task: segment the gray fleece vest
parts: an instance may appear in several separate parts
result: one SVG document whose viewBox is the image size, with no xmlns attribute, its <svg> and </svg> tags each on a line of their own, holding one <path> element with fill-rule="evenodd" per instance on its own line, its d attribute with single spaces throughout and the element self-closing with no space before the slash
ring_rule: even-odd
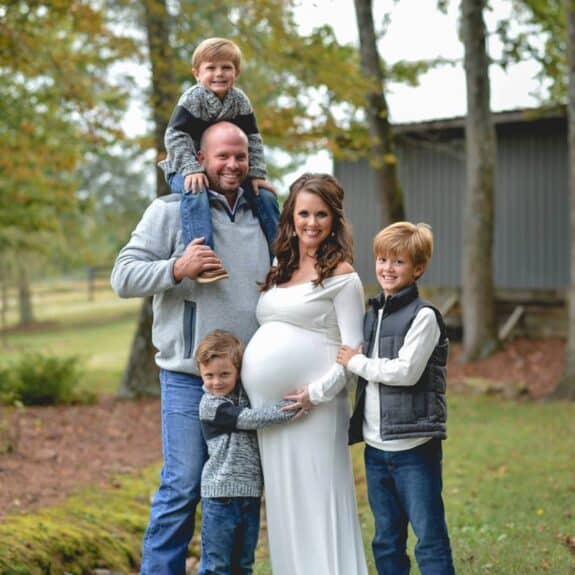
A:
<svg viewBox="0 0 575 575">
<path fill-rule="evenodd" d="M 364 319 L 364 347 L 367 357 L 371 356 L 373 346 L 377 343 L 380 358 L 397 358 L 406 334 L 419 310 L 426 306 L 434 310 L 441 332 L 439 342 L 435 348 L 419 381 L 413 386 L 390 386 L 379 383 L 380 421 L 380 434 L 382 440 L 427 437 L 445 439 L 447 414 L 446 401 L 446 368 L 448 348 L 445 326 L 440 312 L 429 303 L 419 298 L 417 286 L 413 284 L 397 294 L 386 299 L 381 295 L 370 302 L 370 307 Z M 363 440 L 363 428 L 366 381 L 360 377 L 357 390 L 355 407 L 350 424 L 350 444 Z M 374 341 L 377 329 L 378 311 L 383 308 L 382 317 L 378 342 Z"/>
</svg>

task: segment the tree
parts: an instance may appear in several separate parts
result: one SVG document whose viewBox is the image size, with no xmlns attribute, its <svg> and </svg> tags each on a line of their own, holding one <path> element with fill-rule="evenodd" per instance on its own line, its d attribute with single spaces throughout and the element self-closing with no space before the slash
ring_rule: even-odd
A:
<svg viewBox="0 0 575 575">
<path fill-rule="evenodd" d="M 463 341 L 463 361 L 471 361 L 491 354 L 497 348 L 493 272 L 494 204 L 495 182 L 495 131 L 491 120 L 490 105 L 489 63 L 486 46 L 486 29 L 483 17 L 486 0 L 462 0 L 462 32 L 465 51 L 465 66 L 467 93 L 466 142 L 466 188 L 463 224 L 463 236 L 462 289 L 464 334 Z"/>
<path fill-rule="evenodd" d="M 110 32 L 101 7 L 90 1 L 62 0 L 58 2 L 5 2 L 0 13 L 0 151 L 0 249 L 30 249 L 44 245 L 47 234 L 58 233 L 57 214 L 74 204 L 77 179 L 75 171 L 80 164 L 85 150 L 109 143 L 121 135 L 117 128 L 126 100 L 126 92 L 104 79 L 105 72 L 116 59 L 123 57 L 134 48 L 129 40 Z"/>
<path fill-rule="evenodd" d="M 568 132 L 569 154 L 570 224 L 570 283 L 568 295 L 568 337 L 565 355 L 565 368 L 559 383 L 552 397 L 561 398 L 575 399 L 575 0 L 564 0 L 564 5 L 567 24 L 567 56 L 569 73 L 568 78 Z"/>
<path fill-rule="evenodd" d="M 167 4 L 162 0 L 146 0 L 138 4 L 126 2 L 123 7 L 128 11 L 140 8 L 140 13 L 133 18 L 146 30 L 152 73 L 152 88 L 149 98 L 154 120 L 154 144 L 159 158 L 163 149 L 162 137 L 168 117 L 183 87 L 192 83 L 190 69 L 191 54 L 200 41 L 215 34 L 229 38 L 240 44 L 244 57 L 239 84 L 249 95 L 257 114 L 259 127 L 268 148 L 286 151 L 295 158 L 325 148 L 337 155 L 344 149 L 364 152 L 367 140 L 363 125 L 358 129 L 358 115 L 364 105 L 368 84 L 359 70 L 356 48 L 338 44 L 332 29 L 326 26 L 317 28 L 307 36 L 301 36 L 293 17 L 293 0 L 252 0 L 240 3 L 230 0 L 215 0 L 209 3 L 199 0 Z M 144 365 L 140 380 L 147 389 L 153 388 L 150 363 L 153 347 L 144 344 L 146 327 L 151 323 L 140 316 L 129 365 Z M 415 72 L 427 69 L 429 65 L 401 63 L 388 72 L 413 82 Z M 123 390 L 130 386 L 136 394 L 140 384 L 131 380 L 130 366 L 124 376 Z M 396 170 L 390 147 L 385 149 L 391 153 L 383 154 L 388 175 Z M 267 159 L 276 175 L 281 171 L 269 161 L 273 157 L 268 153 Z M 394 208 L 395 218 L 403 213 Z M 150 353 L 147 359 L 138 353 Z M 378 89 L 381 95 L 381 82 Z"/>
<path fill-rule="evenodd" d="M 511 0 L 512 16 L 499 22 L 497 28 L 497 32 L 503 44 L 503 51 L 501 64 L 505 67 L 509 62 L 536 61 L 540 66 L 539 77 L 542 89 L 538 95 L 542 102 L 551 104 L 566 103 L 568 74 L 564 0 Z"/>
<path fill-rule="evenodd" d="M 385 80 L 377 48 L 376 37 L 372 9 L 372 0 L 354 0 L 359 34 L 361 70 L 366 77 L 371 80 L 366 99 L 366 113 L 372 141 L 370 155 L 370 163 L 375 172 L 382 208 L 382 224 L 386 225 L 392 222 L 405 219 L 405 213 L 402 194 L 397 171 L 397 157 L 395 153 L 393 130 L 389 121 L 389 111 L 385 94 Z"/>
<path fill-rule="evenodd" d="M 171 111 L 177 98 L 177 86 L 175 82 L 175 61 L 170 41 L 169 16 L 165 0 L 143 0 L 144 15 L 147 44 L 152 72 L 152 83 L 151 102 L 154 130 L 154 144 L 158 159 L 163 147 L 163 139 Z M 127 365 L 117 394 L 121 397 L 133 397 L 147 395 L 155 395 L 159 394 L 158 369 L 154 360 L 155 351 L 151 339 L 153 317 L 152 298 L 147 296 L 142 303 Z M 156 186 L 157 196 L 170 192 L 160 171 L 156 168 Z"/>
<path fill-rule="evenodd" d="M 31 294 L 27 263 L 21 260 L 17 263 L 18 269 L 18 289 L 19 311 L 19 323 L 22 325 L 28 324 L 34 322 L 34 317 Z"/>
<path fill-rule="evenodd" d="M 102 147 L 120 136 L 117 127 L 125 102 L 126 92 L 102 78 L 112 62 L 132 50 L 131 43 L 108 29 L 101 5 L 87 0 L 82 1 L 62 0 L 58 2 L 7 2 L 0 9 L 0 180 L 0 252 L 17 258 L 20 271 L 17 275 L 20 298 L 21 321 L 27 322 L 33 318 L 28 282 L 32 269 L 26 269 L 26 256 L 31 253 L 48 253 L 55 242 L 62 239 L 62 218 L 76 209 L 77 169 L 82 164 L 84 153 L 92 147 Z"/>
<path fill-rule="evenodd" d="M 316 83 L 329 86 L 328 97 L 332 102 L 342 88 L 352 81 L 351 50 L 339 48 L 333 37 L 324 30 L 318 32 L 303 42 L 287 9 L 289 3 L 279 0 L 254 0 L 240 5 L 228 0 L 219 0 L 210 4 L 196 0 L 180 4 L 178 13 L 169 14 L 165 0 L 143 0 L 141 21 L 146 32 L 148 55 L 152 72 L 152 88 L 150 94 L 154 131 L 154 144 L 158 159 L 163 153 L 163 136 L 172 110 L 181 90 L 181 85 L 191 81 L 190 69 L 191 53 L 200 40 L 218 30 L 218 34 L 236 40 L 244 50 L 245 64 L 242 70 L 242 85 L 250 95 L 258 116 L 260 127 L 268 144 L 280 143 L 284 149 L 308 150 L 317 142 L 325 139 L 325 130 L 317 127 L 317 121 L 312 112 L 307 111 L 305 87 Z M 120 386 L 119 394 L 123 397 L 158 393 L 157 371 L 153 359 L 155 351 L 151 343 L 152 308 L 150 299 L 145 299 L 140 313 L 127 367 Z M 308 58 L 315 58 L 315 64 L 306 68 L 301 55 L 309 48 Z M 162 177 L 158 173 L 158 196 L 166 190 Z M 336 74 L 326 60 L 335 65 Z M 338 83 L 338 75 L 345 80 Z M 304 123 L 308 130 L 301 130 Z M 327 69 L 331 76 L 324 75 Z"/>
</svg>

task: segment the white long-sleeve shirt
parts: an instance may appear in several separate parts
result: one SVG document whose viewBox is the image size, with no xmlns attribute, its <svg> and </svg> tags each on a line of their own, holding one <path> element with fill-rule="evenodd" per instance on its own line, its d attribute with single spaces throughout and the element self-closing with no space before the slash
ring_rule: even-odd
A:
<svg viewBox="0 0 575 575">
<path fill-rule="evenodd" d="M 348 363 L 347 370 L 367 380 L 363 429 L 364 440 L 370 446 L 386 451 L 400 451 L 414 448 L 428 441 L 430 437 L 401 439 L 382 441 L 380 433 L 380 413 L 379 384 L 394 386 L 412 386 L 418 382 L 440 337 L 440 329 L 434 311 L 430 308 L 422 308 L 417 314 L 405 336 L 404 342 L 398 353 L 398 358 L 378 358 L 378 342 L 383 310 L 379 310 L 373 350 L 369 358 L 362 354 L 354 355 Z"/>
</svg>

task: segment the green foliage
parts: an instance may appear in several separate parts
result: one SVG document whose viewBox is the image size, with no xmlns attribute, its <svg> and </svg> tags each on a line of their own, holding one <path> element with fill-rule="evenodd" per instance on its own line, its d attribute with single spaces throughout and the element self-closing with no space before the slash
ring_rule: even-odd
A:
<svg viewBox="0 0 575 575">
<path fill-rule="evenodd" d="M 562 103 L 566 101 L 568 75 L 566 26 L 563 0 L 512 0 L 512 17 L 498 22 L 497 32 L 504 46 L 501 63 L 504 67 L 510 63 L 530 60 L 538 62 L 542 68 L 538 76 L 541 83 L 549 92 L 547 97 L 540 93 L 541 98 L 552 104 Z"/>
<path fill-rule="evenodd" d="M 92 302 L 87 300 L 85 282 L 44 283 L 32 287 L 35 301 L 41 301 L 41 305 L 36 305 L 36 317 L 39 323 L 34 330 L 16 330 L 17 317 L 16 310 L 8 308 L 7 319 L 8 330 L 2 334 L 2 344 L 6 346 L 0 350 L 0 369 L 5 369 L 20 361 L 21 357 L 31 352 L 41 353 L 63 358 L 79 356 L 83 370 L 82 376 L 78 383 L 78 393 L 88 390 L 99 395 L 114 395 L 127 360 L 133 332 L 141 302 L 137 299 L 119 299 L 111 290 L 107 281 L 102 280 Z"/>
<path fill-rule="evenodd" d="M 237 83 L 249 96 L 256 111 L 259 126 L 267 146 L 298 154 L 308 153 L 332 144 L 334 134 L 344 129 L 347 120 L 363 103 L 363 89 L 365 82 L 359 71 L 355 48 L 338 44 L 331 26 L 321 26 L 305 36 L 301 35 L 293 15 L 294 0 L 255 0 L 239 3 L 233 0 L 220 0 L 209 3 L 195 0 L 180 3 L 177 17 L 173 19 L 173 45 L 176 56 L 177 83 L 182 87 L 194 83 L 190 68 L 191 54 L 201 40 L 214 35 L 228 37 L 238 43 L 244 56 L 241 73 Z M 334 110 L 340 107 L 343 113 L 334 118 Z"/>
<path fill-rule="evenodd" d="M 110 144 L 122 136 L 117 126 L 126 102 L 127 90 L 105 78 L 105 73 L 116 60 L 135 50 L 133 42 L 110 31 L 101 7 L 90 1 L 61 0 L 57 2 L 5 2 L 0 9 L 0 180 L 0 251 L 18 249 L 38 249 L 46 244 L 47 239 L 62 232 L 59 215 L 74 209 L 78 179 L 75 171 L 87 149 Z"/>
<path fill-rule="evenodd" d="M 98 568 L 124 573 L 134 572 L 139 559 L 141 540 L 149 516 L 149 495 L 156 483 L 157 467 L 143 470 L 140 476 L 119 478 L 114 481 L 114 488 L 91 488 L 69 499 L 66 503 L 31 514 L 4 517 L 0 526 L 0 572 L 4 575 L 43 575 L 49 573 L 66 573 L 78 575 L 86 573 L 94 573 Z"/>
<path fill-rule="evenodd" d="M 141 149 L 130 144 L 126 143 L 113 150 L 106 149 L 86 155 L 83 163 L 79 170 L 78 208 L 75 213 L 62 218 L 61 222 L 67 238 L 74 238 L 74 242 L 66 241 L 60 243 L 51 255 L 51 261 L 61 264 L 65 262 L 72 266 L 99 265 L 111 265 L 120 249 L 126 242 L 154 194 L 151 183 L 145 179 L 150 171 L 142 169 L 146 162 L 152 163 L 149 154 L 145 158 Z"/>
<path fill-rule="evenodd" d="M 20 357 L 18 361 L 0 371 L 0 400 L 4 403 L 20 403 L 24 405 L 47 405 L 92 402 L 95 396 L 86 392 L 79 393 L 76 389 L 80 378 L 79 359 L 75 357 L 64 357 L 48 356 L 37 353 L 27 353 Z"/>
<path fill-rule="evenodd" d="M 56 2 L 8 2 L 0 10 L 0 252 L 43 251 L 44 258 L 66 265 L 105 263 L 124 241 L 152 186 L 142 178 L 153 171 L 154 159 L 140 157 L 162 138 L 156 135 L 118 147 L 116 143 L 127 140 L 119 127 L 129 97 L 135 95 L 134 83 L 121 66 L 133 62 L 149 64 L 153 72 L 152 89 L 135 96 L 146 99 L 150 109 L 161 94 L 175 94 L 170 102 L 154 110 L 154 121 L 167 120 L 182 90 L 193 81 L 190 68 L 191 53 L 199 41 L 214 34 L 237 40 L 245 56 L 238 84 L 251 97 L 267 147 L 289 151 L 291 162 L 284 170 L 306 154 L 322 148 L 338 153 L 340 137 L 353 140 L 351 147 L 358 152 L 367 146 L 365 131 L 360 129 L 366 82 L 359 71 L 356 47 L 339 45 L 330 26 L 322 26 L 303 36 L 293 18 L 294 0 L 252 0 L 240 3 L 230 0 L 168 2 L 170 32 L 163 59 L 152 61 L 145 44 L 145 13 L 159 14 L 166 0 L 126 1 L 60 0 Z M 417 74 L 427 69 L 426 62 L 400 63 L 390 68 L 391 78 L 415 83 Z M 163 81 L 163 74 L 173 64 L 176 78 Z M 278 177 L 283 166 L 271 166 L 271 174 Z M 159 85 L 174 84 L 159 91 Z"/>
<path fill-rule="evenodd" d="M 385 77 L 390 81 L 404 83 L 410 86 L 415 87 L 419 85 L 419 77 L 433 69 L 440 66 L 455 65 L 455 61 L 443 58 L 436 58 L 431 60 L 409 61 L 401 60 L 388 67 L 383 63 L 385 71 Z"/>
<path fill-rule="evenodd" d="M 0 368 L 0 405 L 14 405 L 19 399 L 16 379 L 11 375 L 11 370 L 3 367 L 4 368 Z"/>
</svg>

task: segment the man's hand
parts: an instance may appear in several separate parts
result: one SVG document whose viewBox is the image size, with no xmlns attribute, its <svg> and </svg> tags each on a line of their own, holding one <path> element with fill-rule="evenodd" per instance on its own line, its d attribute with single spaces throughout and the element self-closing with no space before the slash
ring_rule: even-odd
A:
<svg viewBox="0 0 575 575">
<path fill-rule="evenodd" d="M 278 198 L 278 194 L 273 185 L 264 179 L 258 178 L 251 179 L 252 186 L 254 190 L 255 195 L 259 195 L 259 187 L 267 189 L 273 193 Z"/>
<path fill-rule="evenodd" d="M 351 358 L 356 355 L 361 353 L 361 346 L 357 349 L 352 348 L 348 346 L 343 345 L 339 349 L 336 360 L 338 364 L 342 365 L 342 366 L 346 367 Z"/>
<path fill-rule="evenodd" d="M 186 176 L 184 180 L 184 190 L 187 192 L 191 190 L 193 194 L 198 193 L 208 189 L 209 183 L 206 174 L 202 173 L 193 173 Z"/>
<path fill-rule="evenodd" d="M 212 250 L 207 246 L 203 245 L 204 238 L 197 238 L 190 242 L 181 257 L 175 261 L 173 269 L 173 276 L 176 282 L 180 282 L 186 277 L 194 280 L 202 273 L 206 271 L 213 271 L 224 267 L 222 262 Z"/>
</svg>

